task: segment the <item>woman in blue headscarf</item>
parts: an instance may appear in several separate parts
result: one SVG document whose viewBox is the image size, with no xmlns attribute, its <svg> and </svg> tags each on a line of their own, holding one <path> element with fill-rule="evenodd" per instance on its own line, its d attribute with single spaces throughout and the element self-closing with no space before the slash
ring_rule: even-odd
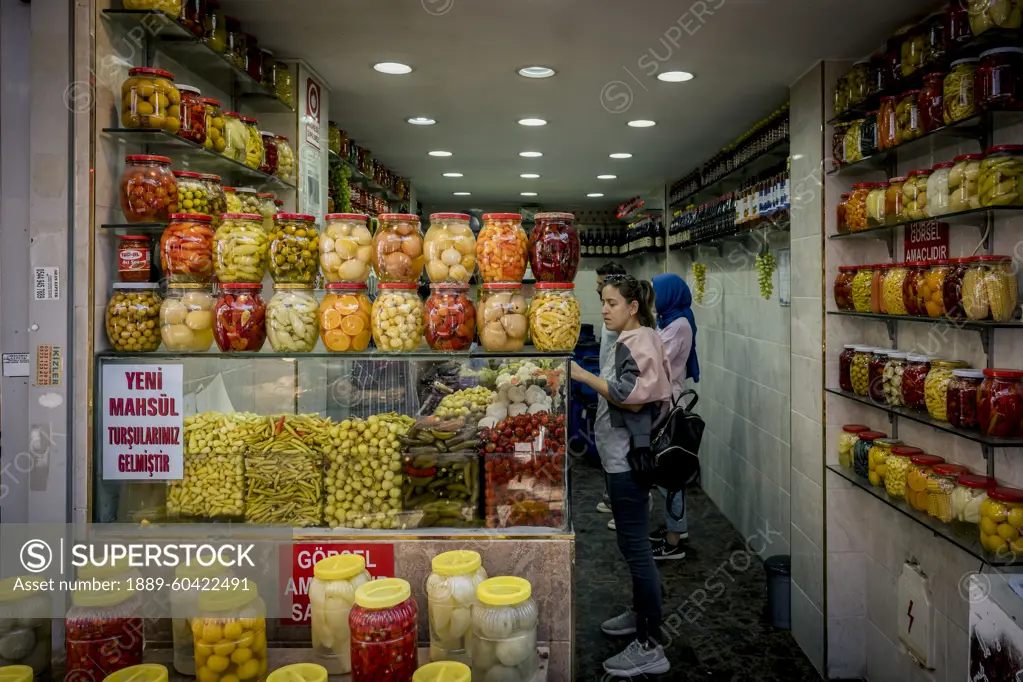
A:
<svg viewBox="0 0 1023 682">
<path fill-rule="evenodd" d="M 658 318 L 658 330 L 670 367 L 673 399 L 682 394 L 687 377 L 699 383 L 700 375 L 695 342 L 696 326 L 692 308 L 692 294 L 686 282 L 677 274 L 669 273 L 655 276 L 652 281 Z M 655 545 L 653 550 L 655 560 L 683 559 L 686 555 L 679 542 L 688 538 L 687 515 L 684 509 L 684 491 L 674 497 L 671 510 L 680 520 L 676 521 L 671 514 L 666 513 L 666 526 L 651 533 L 650 539 Z M 667 500 L 667 491 L 661 487 L 661 492 Z"/>
</svg>

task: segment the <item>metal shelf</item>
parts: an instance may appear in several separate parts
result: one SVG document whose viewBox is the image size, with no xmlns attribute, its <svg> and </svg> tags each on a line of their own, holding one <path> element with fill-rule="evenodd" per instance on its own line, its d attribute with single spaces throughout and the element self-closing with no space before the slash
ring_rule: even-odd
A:
<svg viewBox="0 0 1023 682">
<path fill-rule="evenodd" d="M 770 216 L 766 216 L 755 221 L 751 224 L 747 223 L 740 225 L 738 231 L 725 235 L 718 235 L 701 239 L 690 243 L 678 245 L 669 245 L 669 250 L 685 250 L 702 246 L 720 249 L 726 243 L 744 240 L 754 233 L 760 230 L 769 230 L 785 232 L 790 230 L 790 212 L 786 210 Z"/>
<path fill-rule="evenodd" d="M 890 507 L 898 511 L 918 524 L 990 566 L 1012 566 L 1016 561 L 1012 555 L 998 556 L 987 551 L 980 545 L 979 536 L 967 537 L 956 533 L 952 525 L 943 523 L 937 519 L 915 509 L 903 500 L 889 496 L 884 487 L 874 487 L 867 479 L 839 466 L 830 465 L 826 468 Z"/>
<path fill-rule="evenodd" d="M 985 131 L 990 128 L 989 115 L 978 115 L 960 122 L 939 128 L 924 134 L 919 137 L 857 161 L 846 163 L 827 171 L 827 175 L 840 175 L 852 170 L 868 172 L 872 171 L 887 170 L 892 162 L 897 162 L 899 154 L 910 152 L 918 154 L 929 144 L 944 138 L 983 140 Z"/>
<path fill-rule="evenodd" d="M 343 165 L 347 167 L 351 174 L 350 181 L 366 189 L 371 193 L 375 195 L 380 196 L 390 202 L 401 202 L 406 201 L 393 191 L 375 182 L 347 159 L 340 156 L 331 151 L 328 153 L 330 165 Z"/>
<path fill-rule="evenodd" d="M 118 233 L 147 232 L 161 232 L 167 227 L 168 223 L 150 222 L 145 222 L 141 223 L 115 223 L 101 224 L 99 228 L 107 230 L 112 230 Z"/>
<path fill-rule="evenodd" d="M 526 359 L 530 358 L 549 359 L 569 359 L 574 356 L 569 352 L 546 352 L 537 350 L 534 346 L 527 346 L 518 352 L 488 352 L 477 346 L 468 351 L 460 352 L 432 351 L 425 345 L 413 352 L 389 353 L 372 350 L 361 352 L 335 352 L 317 351 L 305 353 L 280 353 L 272 351 L 268 342 L 261 352 L 234 352 L 222 353 L 214 346 L 211 351 L 204 353 L 185 353 L 166 351 L 131 353 L 112 351 L 101 351 L 96 354 L 97 358 L 138 361 L 148 358 L 163 360 L 208 359 L 212 358 L 236 360 L 279 359 L 289 360 L 316 359 L 331 359 L 341 361 L 378 361 L 382 360 L 405 361 L 442 361 L 456 359 L 500 359 L 505 358 Z"/>
<path fill-rule="evenodd" d="M 670 203 L 670 208 L 674 208 L 685 204 L 691 199 L 701 194 L 719 195 L 723 193 L 723 186 L 730 181 L 758 173 L 780 162 L 789 156 L 789 136 L 779 140 L 755 157 L 736 167 L 721 178 L 701 186 L 701 187 L 676 201 Z"/>
<path fill-rule="evenodd" d="M 954 213 L 950 213 L 935 217 L 929 217 L 906 221 L 849 232 L 829 235 L 829 239 L 855 239 L 867 237 L 875 239 L 886 239 L 896 228 L 928 223 L 936 221 L 953 225 L 963 225 L 980 226 L 986 218 L 1004 215 L 1023 214 L 1023 208 L 1012 206 L 993 206 Z"/>
</svg>

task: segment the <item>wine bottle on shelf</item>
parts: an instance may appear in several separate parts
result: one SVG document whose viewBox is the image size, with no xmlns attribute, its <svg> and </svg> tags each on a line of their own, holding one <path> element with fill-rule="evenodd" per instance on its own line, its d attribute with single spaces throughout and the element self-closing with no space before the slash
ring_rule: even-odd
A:
<svg viewBox="0 0 1023 682">
<path fill-rule="evenodd" d="M 586 229 L 581 233 L 580 238 L 580 251 L 582 256 L 590 256 L 590 235 L 591 229 Z"/>
<path fill-rule="evenodd" d="M 612 230 L 611 241 L 611 254 L 614 256 L 620 256 L 620 244 L 619 237 L 621 232 L 620 228 L 615 228 Z"/>
</svg>

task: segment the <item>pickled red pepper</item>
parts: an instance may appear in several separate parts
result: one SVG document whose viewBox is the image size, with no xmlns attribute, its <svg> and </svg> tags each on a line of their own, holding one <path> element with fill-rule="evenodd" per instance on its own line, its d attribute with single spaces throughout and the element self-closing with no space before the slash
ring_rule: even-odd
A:
<svg viewBox="0 0 1023 682">
<path fill-rule="evenodd" d="M 1023 437 L 1023 371 L 996 369 L 983 369 L 985 378 L 980 388 L 978 398 L 978 419 L 981 430 L 985 435 L 999 437 Z"/>
<path fill-rule="evenodd" d="M 141 618 L 91 618 L 87 619 L 69 619 L 65 621 L 67 662 L 64 682 L 92 682 L 103 679 L 112 673 L 127 667 L 141 664 L 143 652 L 143 623 Z"/>
<path fill-rule="evenodd" d="M 364 584 L 356 590 L 355 603 L 348 617 L 351 635 L 351 682 L 411 682 L 414 673 L 418 666 L 417 607 L 406 582 L 395 579 L 383 579 Z M 396 597 L 377 596 L 381 593 L 394 593 Z M 394 599 L 401 599 L 395 604 Z"/>
<path fill-rule="evenodd" d="M 425 304 L 425 335 L 428 345 L 434 350 L 457 351 L 467 350 L 471 346 L 476 334 L 476 312 L 475 307 L 467 295 L 467 285 L 449 284 L 432 284 L 432 291 Z"/>
<path fill-rule="evenodd" d="M 539 213 L 534 216 L 535 224 L 529 238 L 529 255 L 532 272 L 537 281 L 569 282 L 573 281 L 577 271 L 580 254 L 580 241 L 577 229 L 574 225 L 575 216 L 570 213 Z"/>
<path fill-rule="evenodd" d="M 929 359 L 922 356 L 908 356 L 908 364 L 903 374 L 902 389 L 903 404 L 908 407 L 922 410 L 926 409 L 925 384 L 930 365 Z"/>
<path fill-rule="evenodd" d="M 221 285 L 223 292 L 214 307 L 214 336 L 218 346 L 222 352 L 237 351 L 259 352 L 266 339 L 265 319 L 266 307 L 260 295 L 261 284 L 228 283 Z"/>
<path fill-rule="evenodd" d="M 214 232 L 211 226 L 211 217 L 206 215 L 177 213 L 170 216 L 171 223 L 164 231 L 161 237 L 159 251 L 164 275 L 171 281 L 207 283 L 212 279 L 214 273 L 213 260 L 213 244 Z"/>
</svg>

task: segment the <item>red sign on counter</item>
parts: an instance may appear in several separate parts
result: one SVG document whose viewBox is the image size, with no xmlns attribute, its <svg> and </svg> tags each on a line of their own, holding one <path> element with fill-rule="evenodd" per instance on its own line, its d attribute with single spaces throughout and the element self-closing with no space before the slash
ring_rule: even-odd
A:
<svg viewBox="0 0 1023 682">
<path fill-rule="evenodd" d="M 949 228 L 947 224 L 936 221 L 923 222 L 906 227 L 904 237 L 905 262 L 945 259 L 949 258 Z"/>
<path fill-rule="evenodd" d="M 291 597 L 291 618 L 281 618 L 281 625 L 305 625 L 310 622 L 309 607 L 309 588 L 315 564 L 326 557 L 342 554 L 359 554 L 365 557 L 367 570 L 374 579 L 389 577 L 394 577 L 394 545 L 389 543 L 363 542 L 365 543 L 302 543 L 292 545 L 291 556 L 286 555 L 287 550 L 282 550 L 281 563 L 282 574 L 291 576 L 287 584 L 285 595 Z"/>
</svg>

